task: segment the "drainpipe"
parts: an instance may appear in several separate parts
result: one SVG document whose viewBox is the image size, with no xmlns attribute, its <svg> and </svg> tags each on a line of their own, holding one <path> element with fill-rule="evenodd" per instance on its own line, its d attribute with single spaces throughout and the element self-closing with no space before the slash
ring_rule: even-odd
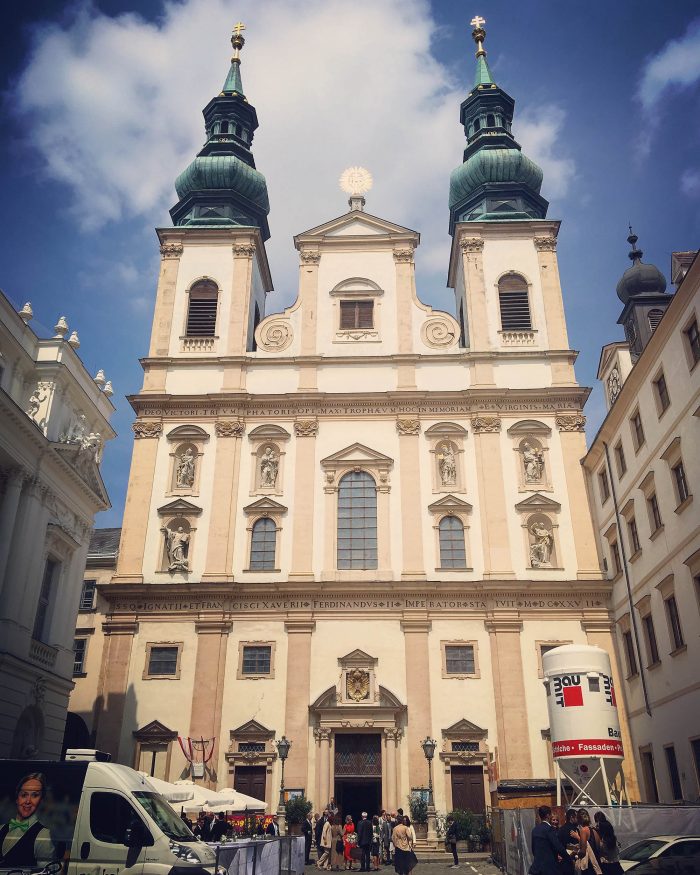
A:
<svg viewBox="0 0 700 875">
<path fill-rule="evenodd" d="M 642 687 L 646 713 L 651 716 L 651 708 L 648 694 L 637 625 L 634 606 L 632 599 L 632 592 L 628 564 L 622 531 L 622 527 L 610 457 L 608 444 L 603 440 L 608 473 L 618 531 L 618 543 L 622 558 L 624 578 L 625 578 L 632 630 L 636 649 L 638 666 Z"/>
</svg>

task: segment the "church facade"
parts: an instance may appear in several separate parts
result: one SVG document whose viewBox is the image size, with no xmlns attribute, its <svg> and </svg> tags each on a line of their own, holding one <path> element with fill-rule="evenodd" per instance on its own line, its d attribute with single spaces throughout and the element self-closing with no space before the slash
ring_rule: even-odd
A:
<svg viewBox="0 0 700 875">
<path fill-rule="evenodd" d="M 456 295 L 454 315 L 421 303 L 414 276 L 420 234 L 366 210 L 367 173 L 357 167 L 345 175 L 350 210 L 294 237 L 299 257 L 299 295 L 291 308 L 265 316 L 265 299 L 272 286 L 267 257 L 267 188 L 249 150 L 258 117 L 243 93 L 240 72 L 241 29 L 233 34 L 234 58 L 223 90 L 204 110 L 207 144 L 178 180 L 172 227 L 158 229 L 162 260 L 143 389 L 132 397 L 135 441 L 118 561 L 110 581 L 99 585 L 101 668 L 78 681 L 76 692 L 99 747 L 128 763 L 172 780 L 187 774 L 192 749 L 197 779 L 218 787 L 233 785 L 276 808 L 281 774 L 275 742 L 285 735 L 292 743 L 283 773 L 286 791 L 303 791 L 319 810 L 333 795 L 345 811 L 407 808 L 408 794 L 429 784 L 422 739 L 438 741 L 432 772 L 436 808 L 483 810 L 500 781 L 553 778 L 541 657 L 545 649 L 564 643 L 591 643 L 608 649 L 619 682 L 611 625 L 610 584 L 602 573 L 580 460 L 586 451 L 582 410 L 589 391 L 577 384 L 567 335 L 556 251 L 559 222 L 547 218 L 540 169 L 522 153 L 511 132 L 514 102 L 493 80 L 477 24 L 477 77 L 459 112 L 468 144 L 450 183 L 450 285 Z M 635 793 L 634 768 L 627 773 L 628 789 Z M 622 713 L 623 743 L 630 745 Z"/>
</svg>

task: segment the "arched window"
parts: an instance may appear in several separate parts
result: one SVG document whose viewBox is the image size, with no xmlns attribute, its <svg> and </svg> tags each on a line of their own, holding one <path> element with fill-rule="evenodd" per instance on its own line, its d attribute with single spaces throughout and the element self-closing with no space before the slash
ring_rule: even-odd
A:
<svg viewBox="0 0 700 875">
<path fill-rule="evenodd" d="M 473 128 L 475 133 L 479 131 L 481 126 L 480 118 L 476 118 L 474 122 Z"/>
<path fill-rule="evenodd" d="M 650 329 L 652 332 L 655 331 L 662 318 L 664 314 L 663 310 L 656 308 L 648 311 L 648 320 Z"/>
<path fill-rule="evenodd" d="M 338 497 L 338 535 L 337 560 L 339 569 L 377 569 L 377 507 L 376 486 L 372 477 L 364 471 L 352 471 L 342 477 L 339 484 Z"/>
<path fill-rule="evenodd" d="M 517 273 L 508 273 L 499 280 L 498 285 L 499 302 L 501 318 L 501 327 L 503 331 L 526 331 L 532 329 L 527 281 Z"/>
<path fill-rule="evenodd" d="M 186 328 L 185 333 L 187 337 L 214 337 L 216 332 L 216 321 L 218 302 L 218 287 L 212 280 L 201 280 L 193 285 L 189 293 L 189 301 Z"/>
<path fill-rule="evenodd" d="M 221 124 L 220 129 L 221 133 L 228 133 L 229 129 L 229 126 L 228 121 L 222 121 Z"/>
<path fill-rule="evenodd" d="M 488 114 L 487 117 L 487 127 L 492 128 L 490 127 L 495 127 L 496 122 L 495 121 L 495 116 L 492 114 Z"/>
<path fill-rule="evenodd" d="M 276 538 L 276 524 L 271 518 L 261 518 L 255 522 L 252 528 L 250 563 L 250 570 L 273 570 L 275 566 Z"/>
<path fill-rule="evenodd" d="M 444 568 L 459 568 L 466 567 L 466 556 L 464 530 L 461 520 L 454 516 L 445 516 L 440 520 L 439 529 L 440 564 Z"/>
</svg>

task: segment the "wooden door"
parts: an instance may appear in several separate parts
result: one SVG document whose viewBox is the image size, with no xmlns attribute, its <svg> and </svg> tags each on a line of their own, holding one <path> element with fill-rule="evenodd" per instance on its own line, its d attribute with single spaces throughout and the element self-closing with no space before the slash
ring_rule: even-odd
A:
<svg viewBox="0 0 700 875">
<path fill-rule="evenodd" d="M 266 781 L 266 766 L 237 766 L 234 775 L 234 789 L 239 792 L 260 800 L 265 801 Z"/>
<path fill-rule="evenodd" d="M 468 810 L 475 814 L 483 814 L 485 810 L 483 768 L 479 766 L 452 766 L 451 771 L 452 797 L 452 809 Z"/>
</svg>

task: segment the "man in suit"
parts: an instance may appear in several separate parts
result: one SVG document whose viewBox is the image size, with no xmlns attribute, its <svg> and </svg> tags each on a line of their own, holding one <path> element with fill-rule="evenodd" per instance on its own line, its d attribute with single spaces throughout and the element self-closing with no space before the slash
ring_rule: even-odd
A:
<svg viewBox="0 0 700 875">
<path fill-rule="evenodd" d="M 390 854 L 391 830 L 390 821 L 390 816 L 388 812 L 382 810 L 380 817 L 380 838 L 382 862 L 386 865 L 391 863 Z"/>
<path fill-rule="evenodd" d="M 266 835 L 276 836 L 276 837 L 280 836 L 280 831 L 278 821 L 278 816 L 273 813 L 272 820 L 268 825 L 266 831 Z"/>
<path fill-rule="evenodd" d="M 317 851 L 317 860 L 322 856 L 323 852 L 321 844 L 321 840 L 324 826 L 328 818 L 328 811 L 324 810 L 322 815 L 317 819 L 314 829 L 314 834 Z"/>
<path fill-rule="evenodd" d="M 559 875 L 560 871 L 557 861 L 558 856 L 567 861 L 568 857 L 566 849 L 561 843 L 551 823 L 552 809 L 545 805 L 538 808 L 538 814 L 540 821 L 533 829 L 531 838 L 533 857 L 533 861 L 529 870 L 530 875 Z"/>
<path fill-rule="evenodd" d="M 225 818 L 224 814 L 220 812 L 211 828 L 210 835 L 210 841 L 215 842 L 220 842 L 223 837 L 227 835 L 229 827 L 229 825 Z"/>
<path fill-rule="evenodd" d="M 362 854 L 360 872 L 370 872 L 370 851 L 373 831 L 371 822 L 368 819 L 367 812 L 362 811 L 361 819 L 357 826 L 357 842 Z"/>
<path fill-rule="evenodd" d="M 313 827 L 311 821 L 311 813 L 309 813 L 301 825 L 301 831 L 304 837 L 305 843 L 305 865 L 309 865 L 310 861 L 310 855 L 312 844 Z"/>
</svg>

